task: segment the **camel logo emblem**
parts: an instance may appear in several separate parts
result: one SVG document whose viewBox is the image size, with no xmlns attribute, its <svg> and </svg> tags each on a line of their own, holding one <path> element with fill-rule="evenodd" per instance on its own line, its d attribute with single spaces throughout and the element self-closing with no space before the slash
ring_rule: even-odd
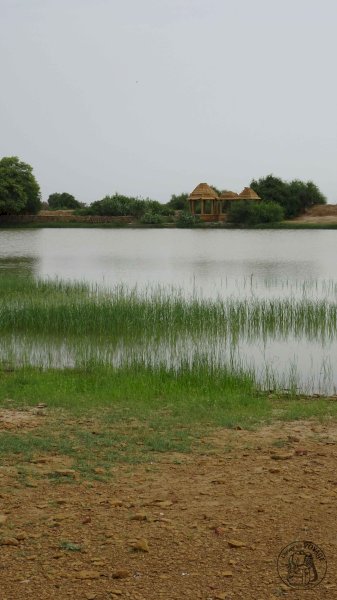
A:
<svg viewBox="0 0 337 600">
<path fill-rule="evenodd" d="M 277 563 L 278 573 L 283 582 L 291 588 L 296 589 L 309 589 L 319 585 L 325 576 L 327 568 L 327 562 L 324 552 L 315 544 L 309 541 L 297 541 L 288 545 L 280 552 Z"/>
</svg>

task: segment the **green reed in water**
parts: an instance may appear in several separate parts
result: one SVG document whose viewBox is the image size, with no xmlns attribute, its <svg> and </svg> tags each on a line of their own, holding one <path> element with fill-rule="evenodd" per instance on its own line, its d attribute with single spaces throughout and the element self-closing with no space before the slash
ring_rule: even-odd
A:
<svg viewBox="0 0 337 600">
<path fill-rule="evenodd" d="M 2 277 L 0 281 L 0 332 L 53 335 L 90 335 L 115 339 L 172 338 L 187 333 L 192 339 L 202 336 L 221 335 L 235 343 L 241 339 L 250 340 L 285 339 L 291 336 L 299 338 L 304 336 L 310 340 L 334 340 L 337 332 L 337 304 L 331 300 L 293 297 L 282 299 L 263 299 L 254 297 L 239 299 L 231 297 L 208 299 L 194 297 L 186 298 L 179 290 L 150 287 L 142 291 L 122 285 L 107 290 L 80 283 L 68 283 L 60 281 L 35 281 L 31 279 Z"/>
<path fill-rule="evenodd" d="M 252 294 L 244 298 L 224 296 L 213 299 L 205 299 L 193 294 L 186 296 L 178 289 L 155 286 L 139 289 L 121 285 L 108 289 L 83 283 L 69 283 L 62 281 L 35 280 L 23 277 L 1 276 L 0 283 L 0 364 L 9 369 L 21 366 L 33 366 L 47 368 L 76 368 L 81 370 L 106 366 L 118 369 L 142 367 L 153 369 L 160 367 L 178 372 L 191 371 L 200 367 L 212 380 L 214 371 L 218 369 L 234 373 L 240 378 L 246 373 L 258 385 L 264 389 L 282 388 L 310 390 L 334 389 L 334 375 L 331 370 L 329 352 L 314 360 L 315 369 L 307 367 L 307 372 L 297 372 L 295 353 L 291 349 L 291 342 L 297 341 L 310 351 L 310 342 L 319 341 L 322 349 L 337 341 L 337 304 L 329 286 L 329 298 L 314 299 L 318 286 L 302 284 L 302 296 L 289 296 L 285 298 L 260 298 Z M 272 354 L 264 353 L 273 340 L 289 342 L 289 359 L 280 369 Z M 246 353 L 247 347 L 252 349 L 251 355 Z"/>
</svg>

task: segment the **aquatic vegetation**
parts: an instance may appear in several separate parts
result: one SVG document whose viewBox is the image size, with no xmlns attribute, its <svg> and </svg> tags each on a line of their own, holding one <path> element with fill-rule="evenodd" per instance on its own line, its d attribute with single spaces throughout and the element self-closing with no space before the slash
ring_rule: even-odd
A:
<svg viewBox="0 0 337 600">
<path fill-rule="evenodd" d="M 18 279 L 14 281 L 3 277 L 0 284 L 0 331 L 62 334 L 93 334 L 99 336 L 125 337 L 162 336 L 187 333 L 193 337 L 206 334 L 230 336 L 232 340 L 276 337 L 305 336 L 309 339 L 333 339 L 337 332 L 337 303 L 323 299 L 296 298 L 276 299 L 245 298 L 241 299 L 226 297 L 214 300 L 195 297 L 185 298 L 179 290 L 157 287 L 149 288 L 142 291 L 122 285 L 106 290 L 80 283 L 70 283 L 59 281 L 37 281 Z"/>
<path fill-rule="evenodd" d="M 179 371 L 197 364 L 206 365 L 211 374 L 214 368 L 230 369 L 234 371 L 255 373 L 254 378 L 262 380 L 255 364 L 249 364 L 242 349 L 249 347 L 264 356 L 266 347 L 273 341 L 286 343 L 304 341 L 308 344 L 320 344 L 322 348 L 337 341 L 337 305 L 335 300 L 336 288 L 331 282 L 325 282 L 326 297 L 315 293 L 315 282 L 302 283 L 302 293 L 279 298 L 263 298 L 253 295 L 240 298 L 224 295 L 214 299 L 206 299 L 193 294 L 188 297 L 179 289 L 151 286 L 141 289 L 118 285 L 110 289 L 83 283 L 37 280 L 7 276 L 0 279 L 0 358 L 1 362 L 61 367 L 94 364 L 108 364 L 117 367 L 140 364 L 155 367 L 161 364 Z M 289 387 L 296 387 L 295 362 L 289 351 L 289 362 L 282 385 Z M 280 382 L 280 375 L 265 359 L 263 379 L 265 386 L 274 387 L 270 382 Z M 330 368 L 324 360 L 321 369 L 321 379 L 326 380 Z M 307 382 L 311 375 L 308 371 Z"/>
</svg>

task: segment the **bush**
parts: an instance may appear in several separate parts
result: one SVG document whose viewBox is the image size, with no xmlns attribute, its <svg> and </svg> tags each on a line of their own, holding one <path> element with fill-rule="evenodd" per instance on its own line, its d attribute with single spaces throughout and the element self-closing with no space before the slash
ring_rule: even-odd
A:
<svg viewBox="0 0 337 600">
<path fill-rule="evenodd" d="M 154 200 L 146 199 L 142 201 L 144 204 L 145 213 L 143 214 L 150 212 L 150 213 L 159 215 L 168 216 L 173 215 L 174 211 L 170 206 L 166 205 Z"/>
<path fill-rule="evenodd" d="M 149 211 L 147 211 L 141 218 L 141 223 L 144 224 L 154 225 L 163 223 L 163 218 L 160 214 Z"/>
<path fill-rule="evenodd" d="M 229 207 L 228 214 L 228 221 L 237 224 L 246 224 L 249 218 L 251 211 L 250 206 L 248 202 L 242 201 L 234 201 L 236 202 L 231 202 Z"/>
<path fill-rule="evenodd" d="M 123 196 L 115 194 L 114 196 L 106 196 L 101 200 L 93 202 L 87 209 L 87 213 L 92 215 L 109 216 L 128 216 L 133 214 L 132 206 L 133 204 L 133 199 Z"/>
<path fill-rule="evenodd" d="M 157 215 L 168 215 L 172 214 L 172 208 L 162 204 L 155 200 L 124 196 L 116 193 L 112 196 L 106 196 L 101 200 L 93 202 L 88 208 L 80 212 L 83 214 L 109 216 L 132 216 L 138 219 L 142 219 L 146 214 Z"/>
<path fill-rule="evenodd" d="M 177 227 L 186 228 L 192 227 L 199 223 L 200 223 L 200 219 L 197 215 L 193 215 L 188 213 L 183 212 L 178 218 L 176 222 Z"/>
<path fill-rule="evenodd" d="M 228 214 L 228 220 L 233 223 L 249 226 L 253 226 L 261 224 L 265 224 L 278 223 L 284 219 L 284 213 L 282 207 L 275 202 L 262 202 L 256 203 L 252 201 L 239 201 L 237 202 L 232 202 Z"/>
<path fill-rule="evenodd" d="M 284 219 L 284 211 L 280 205 L 274 202 L 261 202 L 261 203 L 253 205 L 253 214 L 257 224 L 270 223 L 278 223 Z"/>
</svg>

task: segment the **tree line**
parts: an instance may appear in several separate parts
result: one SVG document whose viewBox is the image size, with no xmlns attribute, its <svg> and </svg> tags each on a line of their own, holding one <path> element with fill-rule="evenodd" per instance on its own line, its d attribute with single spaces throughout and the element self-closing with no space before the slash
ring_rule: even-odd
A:
<svg viewBox="0 0 337 600">
<path fill-rule="evenodd" d="M 87 215 L 120 216 L 132 216 L 144 223 L 155 224 L 171 218 L 179 210 L 181 214 L 181 224 L 186 226 L 197 220 L 198 216 L 193 219 L 189 213 L 188 193 L 174 194 L 166 204 L 147 198 L 132 197 L 119 194 L 107 195 L 103 199 L 94 201 L 88 206 L 76 199 L 72 194 L 65 192 L 55 192 L 49 196 L 47 203 L 42 203 L 40 188 L 30 165 L 22 161 L 17 157 L 3 157 L 0 161 L 0 215 L 35 214 L 44 208 L 51 210 L 72 209 L 78 214 Z M 279 222 L 285 218 L 291 219 L 303 213 L 312 205 L 326 203 L 326 199 L 316 184 L 311 181 L 306 182 L 295 180 L 288 182 L 272 175 L 251 181 L 250 186 L 261 198 L 260 202 L 248 202 L 236 200 L 229 203 L 228 218 L 231 222 L 252 225 L 263 223 Z M 222 193 L 216 187 L 212 186 L 217 193 Z"/>
</svg>

